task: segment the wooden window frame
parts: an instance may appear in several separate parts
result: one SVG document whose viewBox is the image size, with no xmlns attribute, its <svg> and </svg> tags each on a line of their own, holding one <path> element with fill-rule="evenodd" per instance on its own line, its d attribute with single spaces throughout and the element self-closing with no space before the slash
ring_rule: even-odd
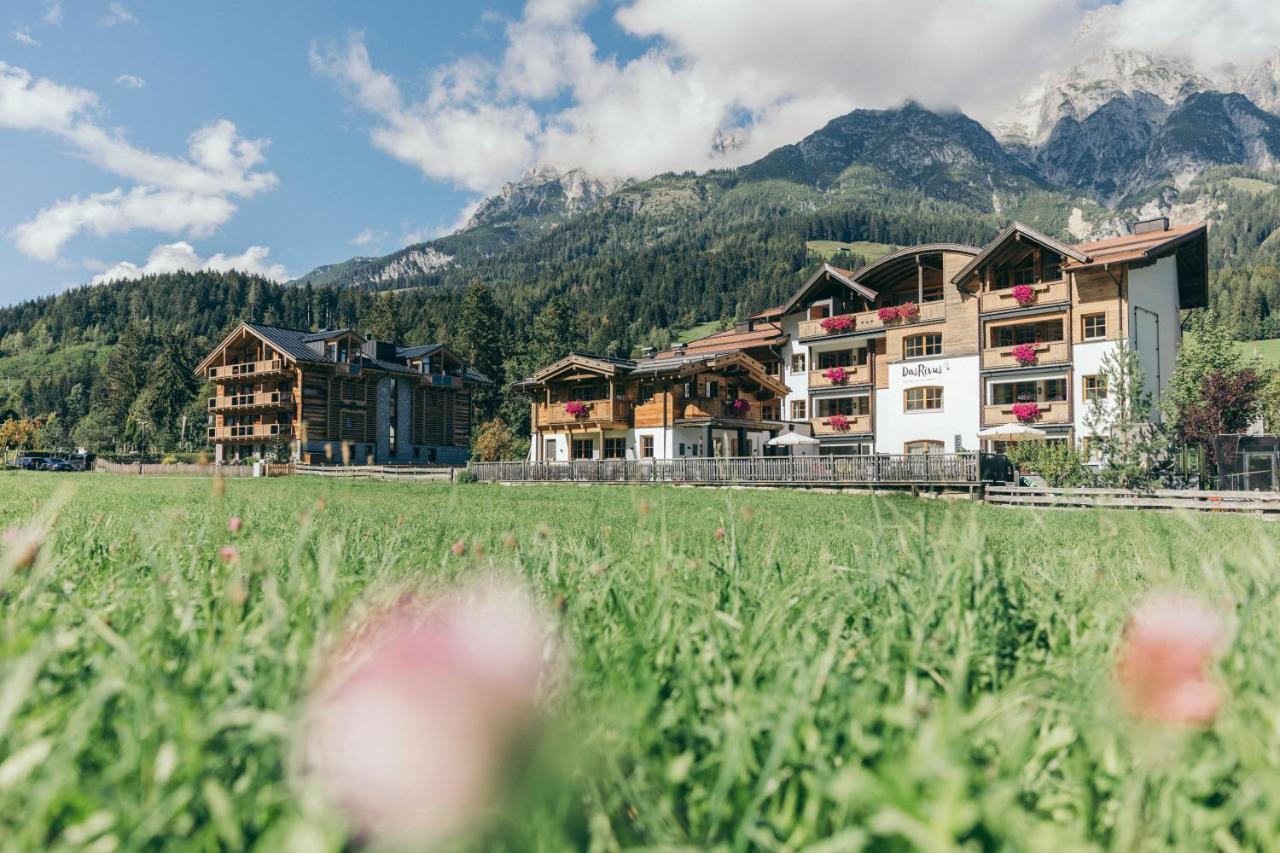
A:
<svg viewBox="0 0 1280 853">
<path fill-rule="evenodd" d="M 944 441 L 932 439 L 921 439 L 905 442 L 903 445 L 903 451 L 904 455 L 929 455 L 935 453 L 946 453 L 946 444 Z M 924 448 L 923 454 L 912 454 L 912 448 L 920 447 Z"/>
<path fill-rule="evenodd" d="M 903 349 L 904 359 L 914 359 L 943 355 L 943 337 L 941 332 L 925 332 L 905 337 L 903 341 Z M 912 352 L 913 345 L 918 345 L 919 352 Z"/>
<path fill-rule="evenodd" d="M 944 399 L 944 386 L 918 386 L 904 389 L 903 394 L 903 412 L 908 413 L 934 413 L 943 411 Z M 911 404 L 911 396 L 913 392 L 920 392 L 922 405 L 914 408 Z M 936 405 L 928 405 L 931 400 L 936 401 Z M 928 392 L 937 392 L 932 395 Z"/>
<path fill-rule="evenodd" d="M 602 448 L 602 459 L 626 459 L 626 437 L 611 437 L 607 436 L 603 439 Z M 611 448 L 615 453 L 621 443 L 621 455 L 611 455 Z"/>
<path fill-rule="evenodd" d="M 1106 312 L 1081 314 L 1081 340 L 1086 341 L 1106 340 L 1108 332 Z M 1090 335 L 1088 330 L 1090 321 L 1099 320 L 1101 323 L 1101 334 Z"/>
<path fill-rule="evenodd" d="M 641 458 L 651 459 L 655 457 L 655 443 L 654 436 L 650 435 L 645 435 L 640 437 L 640 452 Z"/>
<path fill-rule="evenodd" d="M 1082 376 L 1081 381 L 1082 399 L 1086 402 L 1090 402 L 1095 399 L 1101 399 L 1105 400 L 1107 395 L 1105 386 L 1102 376 L 1098 374 Z"/>
<path fill-rule="evenodd" d="M 791 371 L 793 374 L 798 373 L 804 373 L 807 368 L 807 353 L 804 352 L 792 353 L 791 360 Z"/>
<path fill-rule="evenodd" d="M 807 401 L 803 400 L 793 400 L 791 403 L 791 420 L 805 420 L 807 417 Z"/>
<path fill-rule="evenodd" d="M 595 443 L 594 439 L 571 439 L 570 442 L 569 454 L 572 461 L 594 459 L 595 447 Z M 584 444 L 589 448 L 590 455 L 582 456 L 578 456 L 578 447 Z"/>
</svg>

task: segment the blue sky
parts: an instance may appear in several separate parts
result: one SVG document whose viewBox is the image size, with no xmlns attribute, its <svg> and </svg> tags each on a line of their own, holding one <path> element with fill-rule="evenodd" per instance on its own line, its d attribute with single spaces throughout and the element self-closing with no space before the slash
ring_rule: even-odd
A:
<svg viewBox="0 0 1280 853">
<path fill-rule="evenodd" d="M 748 161 L 857 106 L 893 106 L 908 97 L 993 120 L 1035 76 L 1065 61 L 1062 35 L 1105 13 L 1107 38 L 1119 46 L 1172 47 L 1194 41 L 1202 61 L 1270 50 L 1280 42 L 1280 18 L 1270 0 L 1227 0 L 1237 13 L 1210 15 L 1188 0 L 1132 0 L 1098 11 L 1093 0 L 962 0 L 937 6 L 929 0 L 615 0 L 535 0 L 476 4 L 389 0 L 363 2 L 258 0 L 3 0 L 0 17 L 0 305 L 132 271 L 234 265 L 284 277 L 357 254 L 380 254 L 451 230 L 478 200 L 536 163 L 582 167 L 601 177 L 645 177 L 667 169 L 706 168 Z M 1251 22 L 1241 32 L 1220 32 L 1222 19 Z M 712 143 L 725 134 L 738 141 L 726 154 Z M 990 48 L 985 60 L 973 59 L 976 42 Z"/>
</svg>

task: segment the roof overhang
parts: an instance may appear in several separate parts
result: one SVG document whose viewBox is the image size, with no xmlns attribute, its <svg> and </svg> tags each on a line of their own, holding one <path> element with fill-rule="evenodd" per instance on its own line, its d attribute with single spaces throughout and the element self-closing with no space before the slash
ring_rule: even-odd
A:
<svg viewBox="0 0 1280 853">
<path fill-rule="evenodd" d="M 1132 241 L 1098 248 L 1084 261 L 1065 264 L 1064 271 L 1080 271 L 1126 265 L 1142 265 L 1173 255 L 1176 259 L 1180 308 L 1186 309 L 1206 307 L 1208 303 L 1207 285 L 1208 279 L 1207 225 L 1202 223 L 1195 227 L 1185 227 L 1173 232 L 1152 232 L 1148 235 L 1135 235 Z M 1157 239 L 1162 233 L 1167 235 L 1165 239 Z"/>
<path fill-rule="evenodd" d="M 279 355 L 283 359 L 291 363 L 296 363 L 297 359 L 285 352 L 268 338 L 255 330 L 245 321 L 241 320 L 234 330 L 233 328 L 193 370 L 199 377 L 204 375 L 208 368 L 238 334 L 243 331 L 272 347 Z"/>
<path fill-rule="evenodd" d="M 792 313 L 797 305 L 802 301 L 820 284 L 829 278 L 841 283 L 855 293 L 870 301 L 874 301 L 876 297 L 875 291 L 859 283 L 844 271 L 829 264 L 824 263 L 822 267 L 811 276 L 788 300 L 782 307 L 781 312 L 784 315 Z"/>
<path fill-rule="evenodd" d="M 997 252 L 1011 242 L 1030 241 L 1052 250 L 1065 258 L 1082 263 L 1088 261 L 1088 256 L 1081 253 L 1078 249 L 1048 236 L 1019 222 L 1015 222 L 1007 227 L 970 260 L 952 279 L 952 283 L 961 286 Z"/>
<path fill-rule="evenodd" d="M 896 277 L 899 273 L 917 267 L 920 255 L 948 253 L 966 254 L 972 256 L 977 255 L 981 250 L 977 247 L 954 243 L 933 243 L 904 248 L 885 255 L 860 270 L 853 276 L 853 280 L 870 288 L 879 289 L 875 283 L 877 279 Z"/>
</svg>

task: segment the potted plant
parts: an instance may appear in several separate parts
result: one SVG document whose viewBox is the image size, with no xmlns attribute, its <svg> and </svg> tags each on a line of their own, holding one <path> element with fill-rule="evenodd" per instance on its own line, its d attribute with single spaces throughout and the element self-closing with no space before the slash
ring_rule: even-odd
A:
<svg viewBox="0 0 1280 853">
<path fill-rule="evenodd" d="M 566 414 L 575 418 L 585 416 L 588 410 L 587 404 L 582 401 L 577 400 L 573 400 L 566 403 L 564 407 Z"/>
<path fill-rule="evenodd" d="M 838 432 L 846 432 L 850 430 L 851 426 L 849 419 L 846 416 L 837 414 L 828 418 L 827 425 Z"/>
<path fill-rule="evenodd" d="M 849 376 L 844 367 L 836 366 L 824 370 L 822 376 L 833 384 L 838 385 L 843 385 L 848 380 Z"/>
<path fill-rule="evenodd" d="M 904 322 L 909 322 L 917 318 L 919 311 L 919 307 L 916 303 L 908 301 L 901 304 L 897 307 L 898 318 Z"/>
<path fill-rule="evenodd" d="M 1023 343 L 1015 346 L 1011 349 L 1010 353 L 1015 360 L 1022 366 L 1027 366 L 1035 363 L 1038 357 L 1035 344 L 1033 343 Z"/>
<path fill-rule="evenodd" d="M 1012 413 L 1018 421 L 1024 424 L 1032 423 L 1040 417 L 1042 413 L 1040 408 L 1036 402 L 1023 402 L 1021 403 L 1015 403 L 1011 408 Z"/>
<path fill-rule="evenodd" d="M 877 310 L 877 316 L 882 323 L 889 323 L 899 318 L 899 308 L 891 306 L 889 307 L 882 307 Z"/>
<path fill-rule="evenodd" d="M 854 318 L 848 315 L 840 315 L 825 318 L 821 321 L 820 325 L 825 333 L 830 334 L 841 333 L 851 331 L 854 327 Z"/>
<path fill-rule="evenodd" d="M 750 409 L 750 403 L 748 400 L 741 398 L 737 398 L 731 402 L 730 407 L 733 413 L 740 416 L 747 414 Z"/>
<path fill-rule="evenodd" d="M 1015 286 L 1011 290 L 1011 294 L 1019 306 L 1026 306 L 1032 304 L 1036 298 L 1035 290 L 1029 285 L 1024 284 Z"/>
</svg>

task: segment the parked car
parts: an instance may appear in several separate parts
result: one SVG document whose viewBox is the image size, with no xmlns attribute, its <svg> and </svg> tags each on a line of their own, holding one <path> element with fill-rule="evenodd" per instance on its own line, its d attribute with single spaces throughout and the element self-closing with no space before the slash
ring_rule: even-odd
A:
<svg viewBox="0 0 1280 853">
<path fill-rule="evenodd" d="M 50 457 L 43 460 L 42 469 L 51 471 L 68 472 L 75 470 L 71 464 L 62 458 L 54 457 Z"/>
<path fill-rule="evenodd" d="M 66 459 L 75 471 L 89 471 L 93 470 L 96 458 L 95 454 L 89 453 L 73 454 Z"/>
<path fill-rule="evenodd" d="M 39 470 L 44 460 L 38 457 L 22 456 L 16 460 L 17 467 L 22 470 Z"/>
</svg>

